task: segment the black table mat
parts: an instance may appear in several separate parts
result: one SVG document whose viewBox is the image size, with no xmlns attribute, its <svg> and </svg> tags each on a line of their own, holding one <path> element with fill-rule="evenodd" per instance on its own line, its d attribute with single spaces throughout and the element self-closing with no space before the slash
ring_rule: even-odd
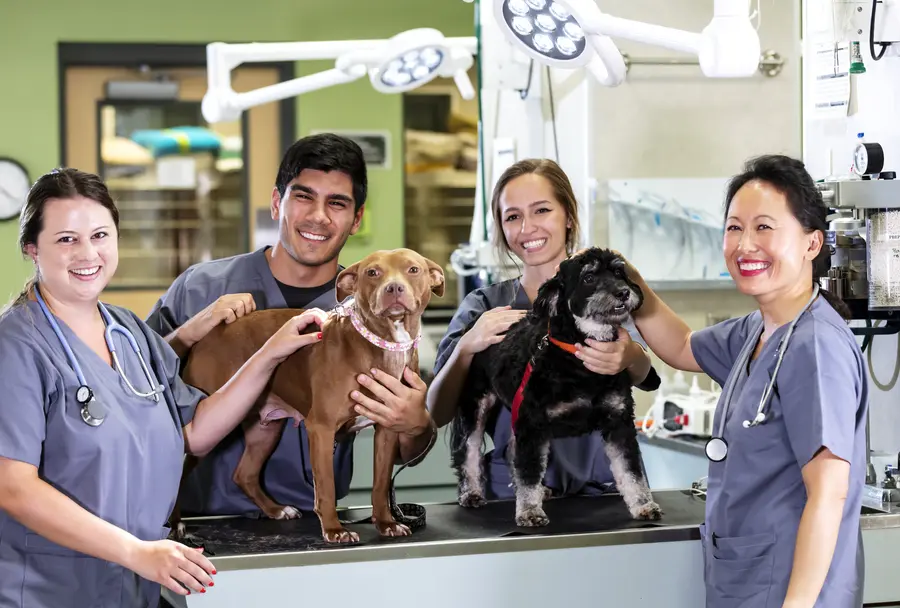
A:
<svg viewBox="0 0 900 608">
<path fill-rule="evenodd" d="M 427 505 L 427 525 L 404 538 L 382 538 L 371 523 L 346 526 L 360 535 L 360 542 L 346 545 L 327 544 L 322 540 L 318 518 L 312 513 L 303 512 L 302 519 L 279 521 L 265 519 L 231 518 L 186 521 L 189 541 L 204 547 L 210 557 L 221 557 L 330 549 L 388 544 L 470 540 L 520 536 L 547 536 L 675 526 L 697 526 L 703 521 L 704 503 L 687 491 L 664 491 L 653 494 L 665 514 L 659 522 L 633 521 L 619 495 L 563 497 L 545 501 L 544 507 L 551 524 L 540 528 L 524 528 L 516 526 L 514 519 L 515 501 L 495 501 L 477 509 L 467 509 L 454 504 Z M 370 515 L 370 509 L 355 509 L 339 513 L 343 519 L 353 520 Z"/>
</svg>

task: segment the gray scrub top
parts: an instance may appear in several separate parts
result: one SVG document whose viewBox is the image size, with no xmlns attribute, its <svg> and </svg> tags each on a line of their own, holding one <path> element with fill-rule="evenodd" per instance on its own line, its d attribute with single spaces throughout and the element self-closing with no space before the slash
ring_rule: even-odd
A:
<svg viewBox="0 0 900 608">
<path fill-rule="evenodd" d="M 731 374 L 738 374 L 736 389 L 727 416 L 724 437 L 729 446 L 724 462 L 710 462 L 705 524 L 700 528 L 704 553 L 707 606 L 780 607 L 786 595 L 800 519 L 807 497 L 801 470 L 823 446 L 850 463 L 849 488 L 832 563 L 815 607 L 846 608 L 862 606 L 863 578 L 863 552 L 860 525 L 861 502 L 866 469 L 865 425 L 868 403 L 867 371 L 862 354 L 848 325 L 823 297 L 819 297 L 797 322 L 778 373 L 775 389 L 764 424 L 745 429 L 742 423 L 755 417 L 761 396 L 774 370 L 778 345 L 788 326 L 777 328 L 748 369 L 733 369 L 740 350 L 760 318 L 759 311 L 694 332 L 691 339 L 692 353 L 702 370 L 723 387 Z M 720 400 L 714 420 L 714 429 L 719 429 L 722 405 Z"/>
<path fill-rule="evenodd" d="M 617 491 L 600 432 L 578 437 L 552 439 L 548 462 L 543 484 L 553 490 L 554 495 L 593 494 Z M 476 289 L 466 296 L 451 321 L 445 335 L 438 345 L 434 373 L 438 373 L 452 354 L 465 329 L 487 310 L 508 305 L 520 310 L 531 310 L 532 304 L 517 278 Z M 502 407 L 494 425 L 486 429 L 494 444 L 494 448 L 483 456 L 486 485 L 487 499 L 512 499 L 514 495 L 507 456 L 507 449 L 511 433 L 511 411 L 506 407 Z M 630 322 L 625 326 L 634 341 L 645 344 L 636 329 Z"/>
<path fill-rule="evenodd" d="M 159 402 L 134 395 L 115 370 L 86 345 L 60 319 L 56 319 L 96 396 L 109 410 L 106 420 L 97 428 L 83 423 L 75 396 L 79 383 L 62 345 L 35 301 L 10 309 L 0 320 L 0 453 L 2 457 L 36 465 L 40 478 L 97 516 L 146 541 L 165 539 L 169 532 L 166 523 L 177 497 L 184 453 L 182 427 L 190 421 L 203 393 L 184 384 L 178 375 L 179 360 L 170 347 L 128 310 L 107 305 L 112 318 L 133 334 L 149 367 L 165 389 Z M 0 608 L 141 608 L 157 606 L 161 587 L 120 566 L 64 548 L 31 531 L 0 510 Z M 150 385 L 126 338 L 117 332 L 112 337 L 126 375 L 139 392 L 150 391 Z"/>
<path fill-rule="evenodd" d="M 147 319 L 147 324 L 162 336 L 168 335 L 221 296 L 238 293 L 251 293 L 258 310 L 287 307 L 284 297 L 272 274 L 265 256 L 266 247 L 253 252 L 194 265 L 181 274 L 156 304 Z M 238 427 L 210 452 L 191 473 L 185 486 L 181 506 L 184 514 L 259 516 L 260 510 L 233 481 L 232 476 L 244 449 L 243 431 Z M 308 511 L 314 510 L 314 489 L 308 439 L 305 424 L 301 423 L 299 430 L 289 423 L 285 425 L 281 439 L 263 471 L 262 485 L 276 502 Z M 337 499 L 343 498 L 348 493 L 352 474 L 352 436 L 337 445 L 334 456 L 334 473 Z M 306 306 L 328 310 L 338 305 L 333 288 Z"/>
</svg>

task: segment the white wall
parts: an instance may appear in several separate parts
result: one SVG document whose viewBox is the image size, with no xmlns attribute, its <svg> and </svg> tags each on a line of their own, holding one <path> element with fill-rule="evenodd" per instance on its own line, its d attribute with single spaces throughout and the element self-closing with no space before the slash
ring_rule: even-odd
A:
<svg viewBox="0 0 900 608">
<path fill-rule="evenodd" d="M 619 178 L 676 177 L 728 177 L 739 172 L 747 158 L 764 153 L 801 154 L 801 105 L 799 0 L 760 0 L 763 9 L 760 30 L 762 48 L 776 50 L 786 61 L 783 71 L 773 79 L 761 75 L 740 80 L 713 80 L 704 77 L 697 66 L 632 66 L 627 81 L 617 88 L 603 88 L 581 73 L 553 70 L 554 110 L 560 163 L 571 178 L 583 210 L 595 213 L 592 235 L 605 233 L 597 227 L 605 211 L 591 204 L 592 182 Z M 502 82 L 522 81 L 527 62 L 516 63 L 509 53 L 484 2 L 481 28 L 494 34 L 483 39 L 483 60 L 496 67 L 483 73 L 485 92 L 483 102 L 486 161 L 490 161 L 491 140 L 496 136 L 517 138 L 519 158 L 529 155 L 556 156 L 548 91 L 536 68 L 528 101 L 522 102 L 515 91 L 498 91 Z M 713 0 L 597 0 L 608 14 L 699 32 L 707 25 L 713 14 Z M 753 301 L 732 290 L 666 291 L 660 294 L 696 330 L 715 320 L 743 314 L 753 309 Z M 621 51 L 635 57 L 662 57 L 674 54 L 660 48 L 617 40 Z M 640 413 L 652 402 L 652 394 L 636 393 Z M 543 116 L 537 127 L 527 116 Z M 604 245 L 595 238 L 591 244 Z"/>
<path fill-rule="evenodd" d="M 599 181 L 623 178 L 688 178 L 729 177 L 739 172 L 746 160 L 758 154 L 778 153 L 801 156 L 801 60 L 799 0 L 760 0 L 763 14 L 759 30 L 762 48 L 777 51 L 785 60 L 783 71 L 774 78 L 758 75 L 753 78 L 730 80 L 704 78 L 698 66 L 632 65 L 627 82 L 616 88 L 592 87 L 595 176 Z M 615 15 L 700 32 L 712 16 L 713 2 L 704 0 L 603 0 L 600 4 L 605 11 Z M 745 314 L 754 309 L 754 301 L 733 290 L 659 291 L 660 295 L 694 329 L 701 329 L 715 320 Z M 633 57 L 663 57 L 676 55 L 664 49 L 621 41 L 619 49 Z M 635 392 L 640 412 L 652 402 L 652 394 Z M 657 367 L 670 375 L 674 372 L 654 357 Z"/>
<path fill-rule="evenodd" d="M 835 174 L 845 174 L 850 166 L 857 133 L 864 132 L 867 141 L 877 141 L 885 148 L 885 170 L 900 171 L 900 58 L 895 50 L 889 50 L 883 59 L 877 62 L 870 58 L 867 41 L 862 52 L 867 73 L 854 78 L 852 90 L 855 113 L 846 117 L 824 121 L 815 121 L 811 111 L 804 109 L 804 160 L 815 178 L 824 178 L 829 172 L 828 160 L 829 150 L 833 152 Z M 900 359 L 900 346 L 897 336 L 875 336 L 869 353 L 870 377 L 870 404 L 871 448 L 876 451 L 896 454 L 900 449 L 900 391 L 895 385 Z M 812 31 L 806 30 L 804 39 L 807 49 L 822 39 Z M 815 9 L 813 4 L 822 0 L 804 0 L 805 14 Z M 806 70 L 805 89 L 809 91 L 811 70 Z M 809 105 L 811 98 L 804 94 L 805 109 Z"/>
</svg>

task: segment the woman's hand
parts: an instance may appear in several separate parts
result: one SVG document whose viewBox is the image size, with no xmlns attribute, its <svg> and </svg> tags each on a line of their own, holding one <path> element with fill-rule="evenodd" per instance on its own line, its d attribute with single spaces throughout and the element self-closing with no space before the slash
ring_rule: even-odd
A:
<svg viewBox="0 0 900 608">
<path fill-rule="evenodd" d="M 256 310 L 255 301 L 250 293 L 239 293 L 237 294 L 227 294 L 220 297 L 186 322 L 179 330 L 179 337 L 186 347 L 190 347 L 197 343 L 215 327 L 223 322 L 230 324 L 239 318 Z"/>
<path fill-rule="evenodd" d="M 382 371 L 375 369 L 371 370 L 371 375 L 361 374 L 358 378 L 359 383 L 371 392 L 377 399 L 373 399 L 357 391 L 353 391 L 350 396 L 358 404 L 354 407 L 357 413 L 394 432 L 416 436 L 428 429 L 430 425 L 430 417 L 425 405 L 427 386 L 416 373 L 404 366 L 403 377 L 410 386 L 406 386 L 398 379 Z"/>
<path fill-rule="evenodd" d="M 186 595 L 192 592 L 204 593 L 207 587 L 213 586 L 211 575 L 216 573 L 215 567 L 202 553 L 202 549 L 194 549 L 170 540 L 160 540 L 158 541 L 139 541 L 130 559 L 124 565 L 142 577 L 157 583 L 180 595 Z"/>
<path fill-rule="evenodd" d="M 328 317 L 325 312 L 316 308 L 305 311 L 289 320 L 264 344 L 263 349 L 270 358 L 274 364 L 278 364 L 299 349 L 322 340 L 322 332 L 303 333 L 313 322 L 321 329 Z"/>
<path fill-rule="evenodd" d="M 510 326 L 524 317 L 527 311 L 521 310 L 512 310 L 510 306 L 503 306 L 486 311 L 479 318 L 474 325 L 460 340 L 457 346 L 464 353 L 471 356 L 486 349 L 490 346 L 501 342 Z"/>
<path fill-rule="evenodd" d="M 619 327 L 617 340 L 613 342 L 601 342 L 588 338 L 585 345 L 577 344 L 575 356 L 582 360 L 585 367 L 594 373 L 606 375 L 614 375 L 631 368 L 637 363 L 647 357 L 640 345 L 634 342 L 627 331 L 623 327 Z"/>
</svg>

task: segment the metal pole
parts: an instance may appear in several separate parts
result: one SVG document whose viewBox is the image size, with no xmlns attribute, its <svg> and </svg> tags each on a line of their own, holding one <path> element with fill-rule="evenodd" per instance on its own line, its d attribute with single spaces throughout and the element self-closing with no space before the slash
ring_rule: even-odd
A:
<svg viewBox="0 0 900 608">
<path fill-rule="evenodd" d="M 626 65 L 626 69 L 630 69 L 631 65 L 654 65 L 663 66 L 678 65 L 683 66 L 694 65 L 698 65 L 700 60 L 680 57 L 638 57 L 634 58 L 627 54 L 622 54 Z M 782 71 L 785 61 L 777 52 L 770 50 L 766 50 L 760 57 L 759 71 L 767 77 L 775 77 Z"/>
</svg>

